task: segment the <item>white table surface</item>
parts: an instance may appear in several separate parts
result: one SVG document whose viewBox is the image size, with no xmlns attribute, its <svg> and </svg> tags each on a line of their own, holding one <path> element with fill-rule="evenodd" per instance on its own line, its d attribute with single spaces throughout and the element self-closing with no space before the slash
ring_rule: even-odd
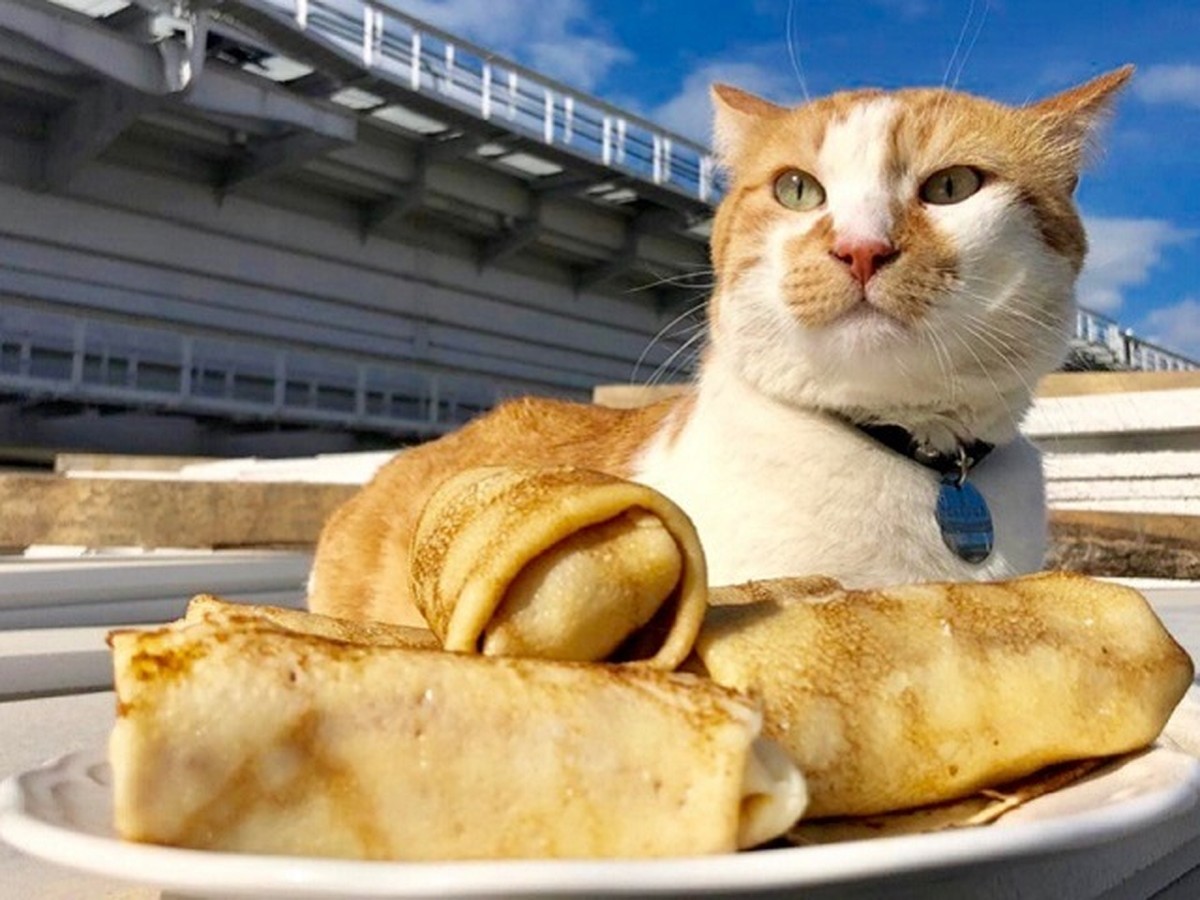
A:
<svg viewBox="0 0 1200 900">
<path fill-rule="evenodd" d="M 804 893 L 805 898 L 969 898 L 973 900 L 1071 900 L 1075 898 L 1191 900 L 1200 896 L 1200 811 L 1161 823 L 1130 838 L 1091 849 L 985 865 Z M 114 716 L 114 698 L 110 691 L 0 703 L 0 778 L 25 770 L 70 751 L 103 746 Z M 156 891 L 80 874 L 23 855 L 0 842 L 0 900 L 143 900 L 160 897 Z M 1200 584 L 1185 585 L 1146 584 L 1143 588 L 1168 627 L 1195 658 L 1200 659 Z"/>
</svg>

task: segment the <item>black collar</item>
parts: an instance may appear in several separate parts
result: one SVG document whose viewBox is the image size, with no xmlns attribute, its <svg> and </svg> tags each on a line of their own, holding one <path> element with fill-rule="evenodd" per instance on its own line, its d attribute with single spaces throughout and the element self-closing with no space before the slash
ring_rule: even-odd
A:
<svg viewBox="0 0 1200 900">
<path fill-rule="evenodd" d="M 955 451 L 947 453 L 934 451 L 920 444 L 911 432 L 898 425 L 890 424 L 877 424 L 850 422 L 857 429 L 893 451 L 937 472 L 943 476 L 955 474 L 962 478 L 994 449 L 994 445 L 981 440 L 959 445 Z"/>
</svg>

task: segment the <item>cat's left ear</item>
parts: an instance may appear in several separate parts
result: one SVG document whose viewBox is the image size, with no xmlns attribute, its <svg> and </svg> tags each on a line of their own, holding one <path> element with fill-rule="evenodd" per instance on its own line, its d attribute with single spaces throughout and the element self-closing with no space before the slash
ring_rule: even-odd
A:
<svg viewBox="0 0 1200 900">
<path fill-rule="evenodd" d="M 740 155 L 756 125 L 761 121 L 785 114 L 787 110 L 745 91 L 723 84 L 714 84 L 711 90 L 714 112 L 714 125 L 713 129 L 714 143 L 718 156 L 726 165 L 730 165 Z"/>
<path fill-rule="evenodd" d="M 1056 137 L 1068 150 L 1081 157 L 1087 149 L 1092 136 L 1110 112 L 1116 96 L 1134 73 L 1134 65 L 1126 65 L 1026 108 L 1049 123 Z"/>
</svg>

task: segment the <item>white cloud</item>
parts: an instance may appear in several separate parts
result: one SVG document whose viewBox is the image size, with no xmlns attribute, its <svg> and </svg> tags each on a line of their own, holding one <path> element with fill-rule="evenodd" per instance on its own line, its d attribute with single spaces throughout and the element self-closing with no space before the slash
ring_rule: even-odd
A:
<svg viewBox="0 0 1200 900">
<path fill-rule="evenodd" d="M 1150 341 L 1200 361 L 1200 301 L 1192 296 L 1172 305 L 1153 310 L 1145 316 L 1138 331 Z"/>
<path fill-rule="evenodd" d="M 615 64 L 632 61 L 632 54 L 624 48 L 599 37 L 574 36 L 566 38 L 554 39 L 535 42 L 528 47 L 528 65 L 537 70 L 548 74 L 560 81 L 583 90 L 592 90 L 599 81 Z"/>
<path fill-rule="evenodd" d="M 798 78 L 789 67 L 771 66 L 749 61 L 709 60 L 689 73 L 674 96 L 647 113 L 649 118 L 666 128 L 706 144 L 711 144 L 712 107 L 709 91 L 713 83 L 727 83 L 761 96 L 781 102 L 795 102 L 788 97 L 800 93 Z"/>
<path fill-rule="evenodd" d="M 1163 64 L 1153 65 L 1138 73 L 1131 85 L 1135 95 L 1147 103 L 1179 105 L 1200 108 L 1200 65 L 1186 64 Z"/>
<path fill-rule="evenodd" d="M 1124 290 L 1147 282 L 1153 268 L 1160 262 L 1165 248 L 1193 239 L 1194 233 L 1179 228 L 1166 220 L 1143 218 L 1090 218 L 1085 221 L 1090 246 L 1089 253 L 1078 284 L 1078 298 L 1081 305 L 1098 312 L 1114 313 L 1122 306 Z"/>
<path fill-rule="evenodd" d="M 585 91 L 591 91 L 615 64 L 632 60 L 632 54 L 598 24 L 601 20 L 591 8 L 590 0 L 406 0 L 402 8 L 410 14 L 501 55 L 510 57 L 548 76 Z"/>
</svg>

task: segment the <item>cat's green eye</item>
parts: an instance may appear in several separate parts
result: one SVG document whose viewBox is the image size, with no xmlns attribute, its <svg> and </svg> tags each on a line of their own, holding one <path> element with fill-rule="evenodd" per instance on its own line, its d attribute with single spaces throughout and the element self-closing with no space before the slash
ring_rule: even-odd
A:
<svg viewBox="0 0 1200 900">
<path fill-rule="evenodd" d="M 983 176 L 980 171 L 970 166 L 956 165 L 937 171 L 922 184 L 919 192 L 921 200 L 926 203 L 938 205 L 949 205 L 961 202 L 978 192 L 983 184 Z"/>
<path fill-rule="evenodd" d="M 774 183 L 774 195 L 780 204 L 790 209 L 798 211 L 809 211 L 818 207 L 826 201 L 825 189 L 813 175 L 798 169 L 790 169 L 778 176 Z"/>
</svg>

